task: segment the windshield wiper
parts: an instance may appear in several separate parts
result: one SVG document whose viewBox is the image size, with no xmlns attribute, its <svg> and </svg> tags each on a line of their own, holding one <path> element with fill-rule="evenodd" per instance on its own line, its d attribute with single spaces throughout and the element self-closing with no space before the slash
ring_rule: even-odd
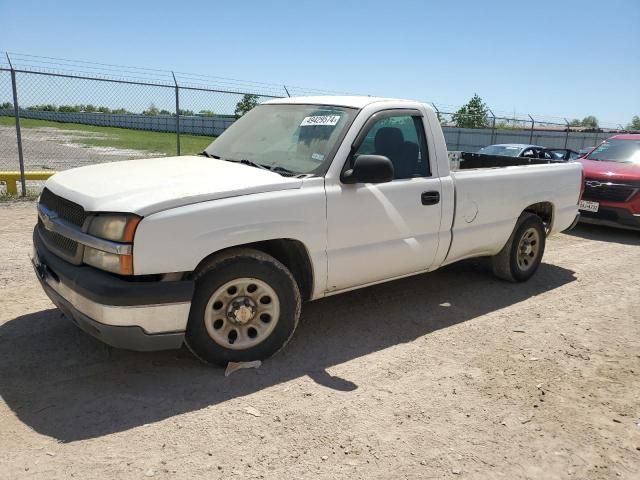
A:
<svg viewBox="0 0 640 480">
<path fill-rule="evenodd" d="M 265 165 L 261 164 L 258 163 L 251 160 L 246 159 L 242 159 L 237 161 L 237 162 L 242 164 L 247 165 L 258 168 L 267 170 L 271 170 L 271 168 Z"/>
<path fill-rule="evenodd" d="M 300 172 L 295 172 L 284 167 L 278 166 L 271 166 L 263 164 L 258 163 L 248 159 L 242 159 L 238 160 L 232 159 L 226 159 L 213 155 L 207 153 L 209 152 L 202 152 L 207 156 L 218 159 L 235 163 L 239 163 L 257 168 L 266 170 L 283 175 L 298 175 Z"/>
<path fill-rule="evenodd" d="M 220 159 L 222 158 L 216 155 L 213 155 L 207 152 L 208 151 L 204 151 L 199 154 L 207 157 L 209 158 Z"/>
<path fill-rule="evenodd" d="M 237 160 L 229 159 L 227 160 L 235 163 L 239 163 L 250 166 L 275 172 L 276 173 L 286 173 L 290 171 L 279 166 L 273 167 L 255 162 L 251 160 L 245 159 Z"/>
<path fill-rule="evenodd" d="M 279 166 L 275 166 L 270 169 L 270 170 L 276 173 L 278 173 L 288 175 L 299 175 L 299 172 L 295 172 L 284 167 Z"/>
</svg>

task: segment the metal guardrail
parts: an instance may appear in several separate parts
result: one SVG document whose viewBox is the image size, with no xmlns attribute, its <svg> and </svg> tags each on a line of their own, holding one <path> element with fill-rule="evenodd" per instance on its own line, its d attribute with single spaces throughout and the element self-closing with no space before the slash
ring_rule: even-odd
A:
<svg viewBox="0 0 640 480">
<path fill-rule="evenodd" d="M 25 196 L 25 184 L 26 180 L 45 180 L 55 174 L 55 172 L 47 171 L 31 171 L 27 172 L 21 171 L 0 171 L 0 182 L 5 182 L 7 194 L 12 195 L 17 195 L 17 183 L 20 182 L 22 186 L 22 195 Z"/>
</svg>

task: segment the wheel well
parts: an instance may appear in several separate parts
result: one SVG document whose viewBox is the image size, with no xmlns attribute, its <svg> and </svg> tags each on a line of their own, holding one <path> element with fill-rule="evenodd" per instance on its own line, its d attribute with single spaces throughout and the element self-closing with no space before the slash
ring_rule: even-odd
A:
<svg viewBox="0 0 640 480">
<path fill-rule="evenodd" d="M 531 205 L 525 208 L 524 211 L 532 213 L 540 217 L 545 225 L 545 229 L 548 235 L 552 227 L 553 223 L 553 207 L 552 203 L 548 202 L 540 202 Z"/>
<path fill-rule="evenodd" d="M 232 246 L 221 251 L 215 252 L 210 255 L 199 264 L 202 265 L 214 256 L 217 256 L 228 250 L 238 248 L 251 248 L 267 254 L 273 257 L 284 265 L 290 271 L 297 283 L 302 299 L 307 300 L 311 299 L 313 288 L 313 268 L 306 248 L 302 242 L 291 239 L 273 239 L 264 241 Z"/>
</svg>

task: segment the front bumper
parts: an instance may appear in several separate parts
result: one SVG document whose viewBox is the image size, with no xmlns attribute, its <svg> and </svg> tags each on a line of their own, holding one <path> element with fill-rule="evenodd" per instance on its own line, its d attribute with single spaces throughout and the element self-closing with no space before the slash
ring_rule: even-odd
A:
<svg viewBox="0 0 640 480">
<path fill-rule="evenodd" d="M 640 214 L 633 214 L 628 209 L 608 206 L 600 204 L 599 208 L 597 213 L 581 211 L 580 222 L 594 224 L 603 225 L 612 227 L 636 230 L 640 230 Z"/>
<path fill-rule="evenodd" d="M 168 282 L 154 281 L 129 281 L 87 266 L 75 266 L 50 253 L 43 245 L 36 229 L 34 233 L 34 250 L 32 262 L 39 280 L 46 294 L 64 315 L 86 332 L 107 344 L 119 348 L 142 351 L 161 350 L 180 348 L 183 342 L 194 285 L 192 281 L 172 281 Z"/>
</svg>

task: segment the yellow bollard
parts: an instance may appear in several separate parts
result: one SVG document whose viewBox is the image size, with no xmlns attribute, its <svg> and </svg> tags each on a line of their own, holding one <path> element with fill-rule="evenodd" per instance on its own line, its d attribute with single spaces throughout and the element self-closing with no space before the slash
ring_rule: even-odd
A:
<svg viewBox="0 0 640 480">
<path fill-rule="evenodd" d="M 6 186 L 7 194 L 13 195 L 17 195 L 17 184 L 20 180 L 20 172 L 14 171 L 0 171 L 0 182 L 5 182 Z M 25 172 L 25 180 L 46 180 L 57 172 L 50 171 L 36 171 L 34 172 Z"/>
</svg>

